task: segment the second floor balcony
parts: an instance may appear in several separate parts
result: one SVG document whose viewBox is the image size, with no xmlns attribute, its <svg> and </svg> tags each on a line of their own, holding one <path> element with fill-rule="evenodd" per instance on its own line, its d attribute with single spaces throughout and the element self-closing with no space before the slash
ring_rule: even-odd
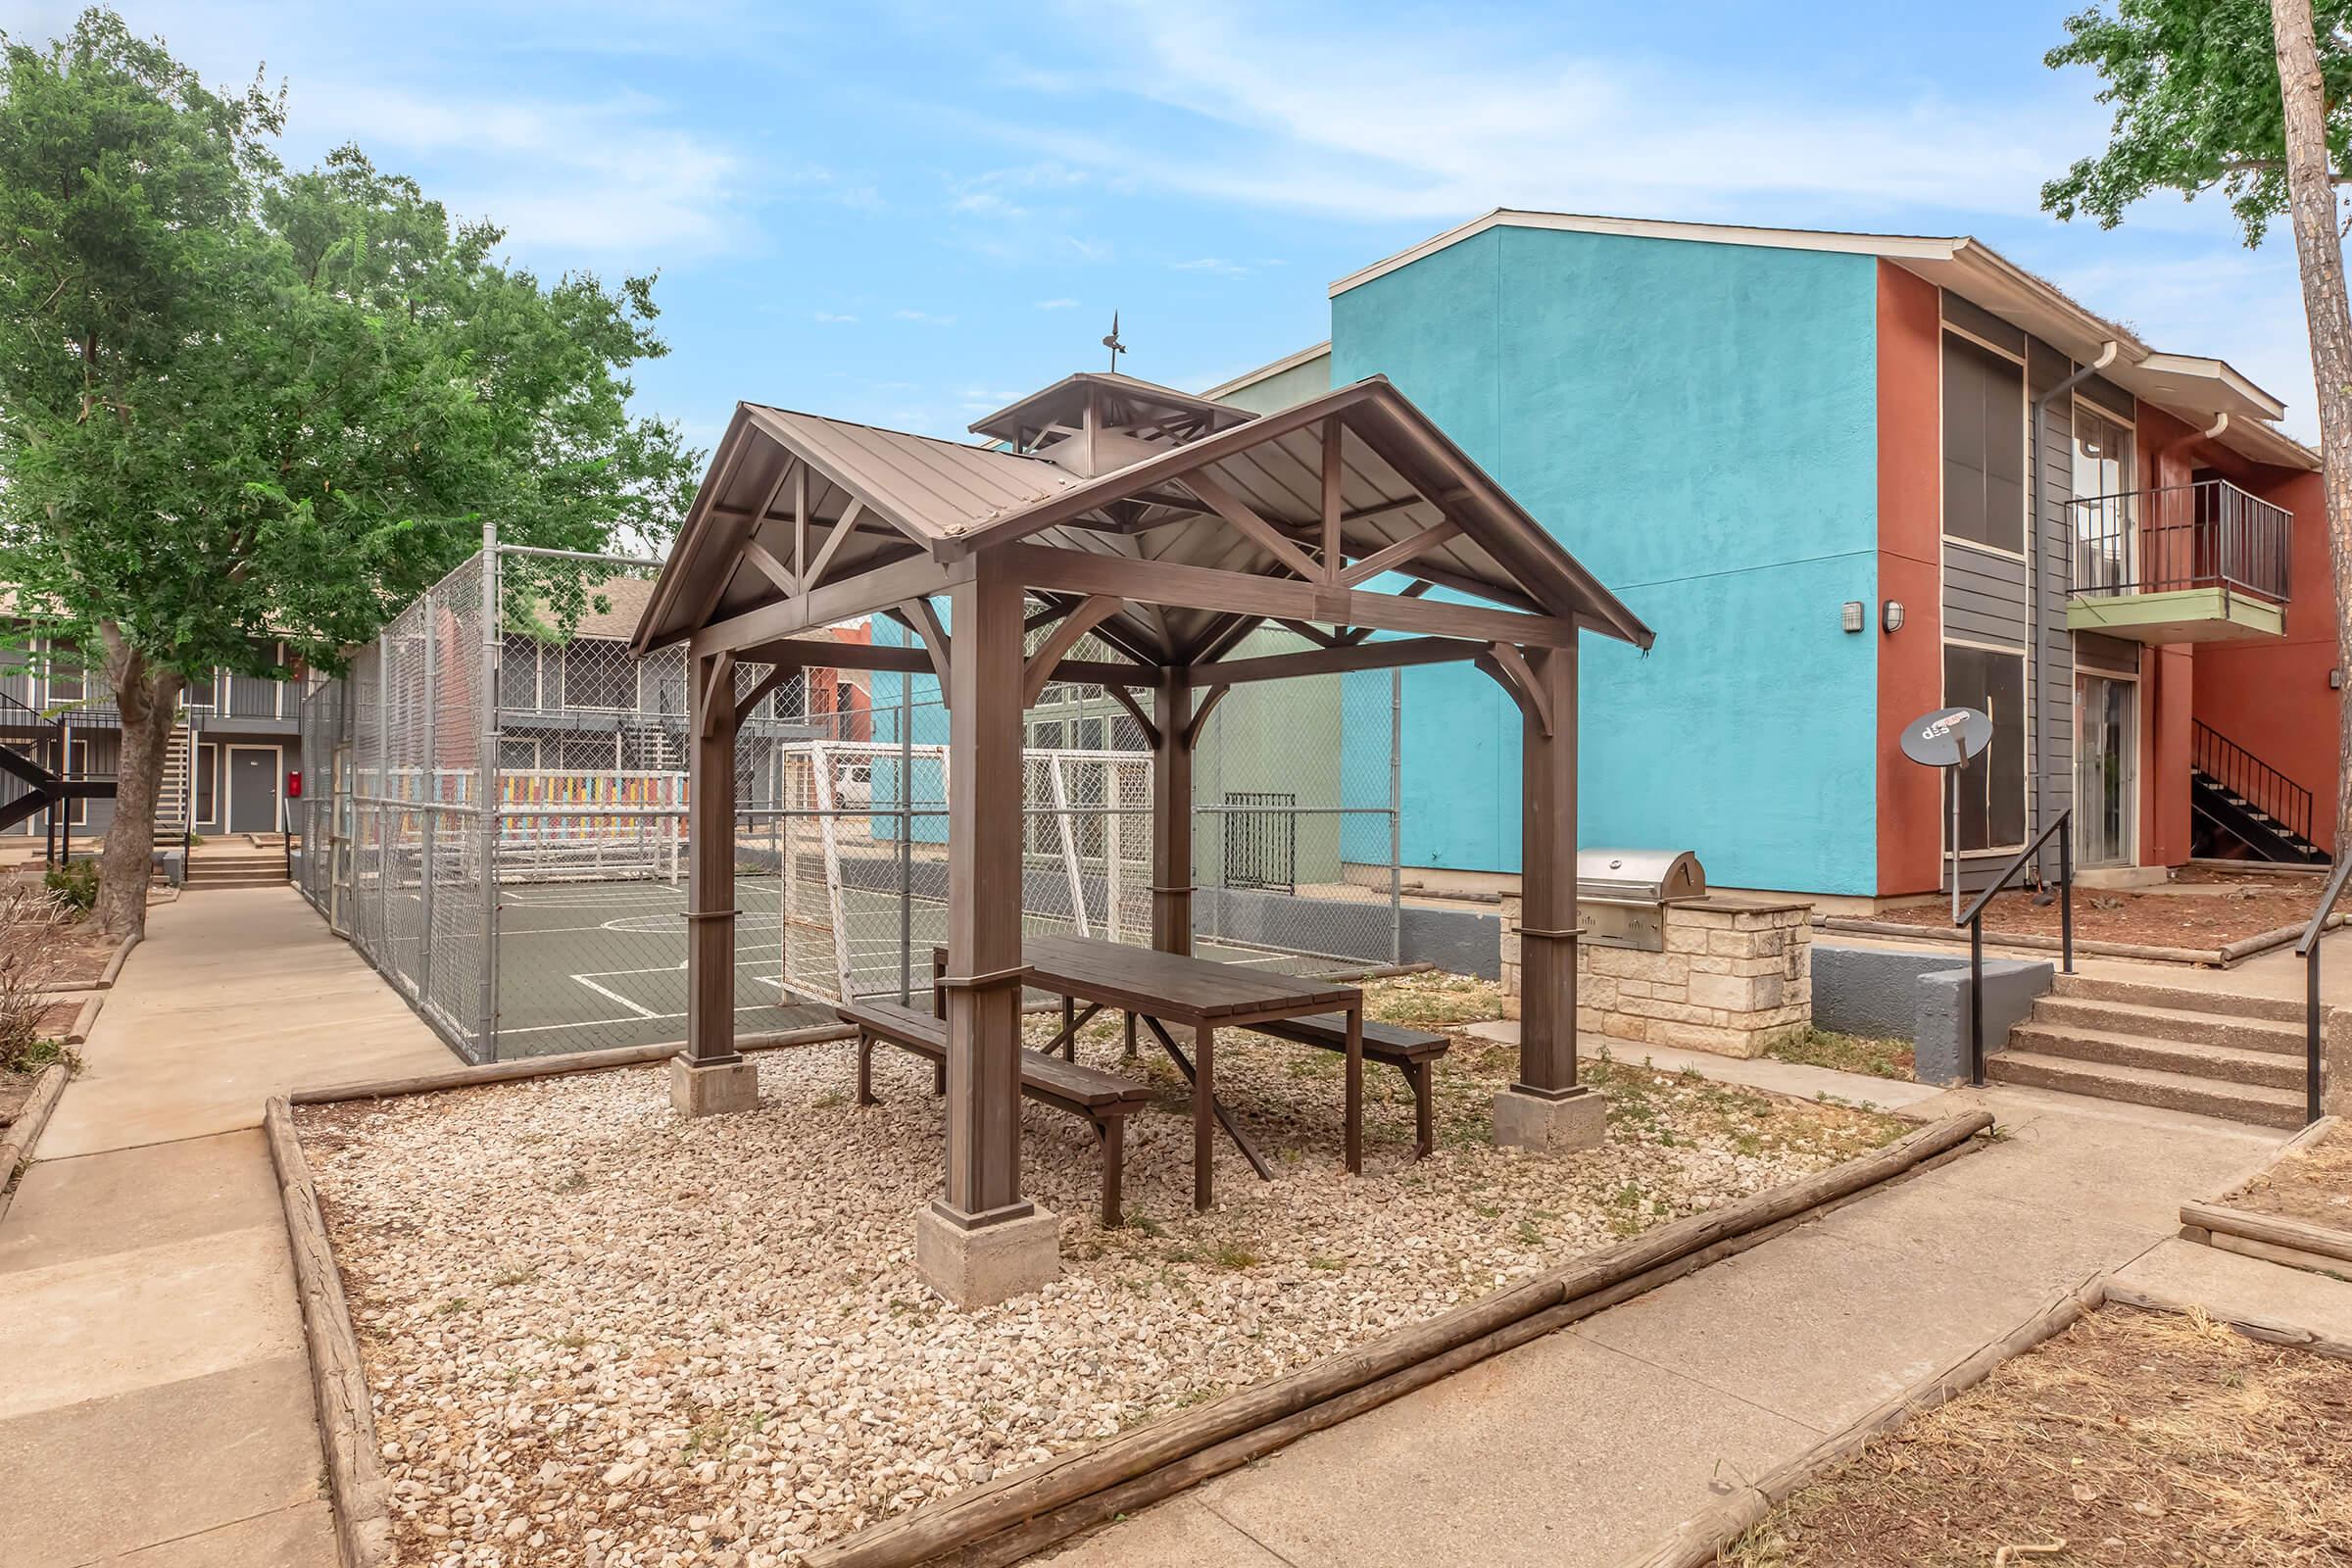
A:
<svg viewBox="0 0 2352 1568">
<path fill-rule="evenodd" d="M 2068 627 L 2153 644 L 2274 637 L 2282 634 L 2290 584 L 2293 514 L 2226 481 L 2218 480 L 2080 499 L 2071 504 L 2073 553 Z"/>
</svg>

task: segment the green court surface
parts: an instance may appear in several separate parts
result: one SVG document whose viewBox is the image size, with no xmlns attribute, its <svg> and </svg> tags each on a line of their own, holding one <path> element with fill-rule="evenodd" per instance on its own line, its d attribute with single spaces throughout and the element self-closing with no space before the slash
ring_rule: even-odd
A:
<svg viewBox="0 0 2352 1568">
<path fill-rule="evenodd" d="M 682 1040 L 686 1021 L 685 887 L 655 880 L 582 881 L 502 885 L 498 894 L 498 1055 L 500 1059 Z M 736 1028 L 742 1034 L 786 1030 L 834 1021 L 830 1005 L 782 993 L 780 884 L 775 878 L 741 877 L 737 884 Z M 862 994 L 896 994 L 902 977 L 902 901 L 894 892 L 843 889 L 854 981 Z M 948 936 L 945 906 L 918 895 L 906 907 L 906 981 L 918 1000 L 929 984 L 929 950 Z M 1199 956 L 1260 966 L 1328 966 L 1329 961 L 1201 941 Z M 1072 927 L 1064 914 L 1030 914 L 1023 927 L 1034 934 L 1068 933 Z"/>
</svg>

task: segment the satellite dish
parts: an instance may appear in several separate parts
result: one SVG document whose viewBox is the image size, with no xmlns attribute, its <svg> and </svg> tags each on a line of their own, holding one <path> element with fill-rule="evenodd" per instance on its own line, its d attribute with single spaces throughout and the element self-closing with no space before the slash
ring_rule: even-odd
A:
<svg viewBox="0 0 2352 1568">
<path fill-rule="evenodd" d="M 1934 767 L 1951 767 L 1981 755 L 1992 739 L 1993 727 L 1990 718 L 1981 710 L 1964 707 L 1948 707 L 1932 710 L 1905 724 L 1899 737 L 1903 753 L 1915 762 Z"/>
</svg>

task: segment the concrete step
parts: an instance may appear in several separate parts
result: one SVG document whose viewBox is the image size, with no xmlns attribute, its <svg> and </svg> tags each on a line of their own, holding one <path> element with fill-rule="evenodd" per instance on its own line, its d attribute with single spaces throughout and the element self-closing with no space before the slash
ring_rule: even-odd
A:
<svg viewBox="0 0 2352 1568">
<path fill-rule="evenodd" d="M 2153 1007 L 2284 1021 L 2300 1021 L 2304 1015 L 2304 1003 L 2298 999 L 2236 995 L 2223 990 L 2194 989 L 2132 980 L 2058 974 L 2051 994 L 2061 998 L 2122 1003 Z"/>
<path fill-rule="evenodd" d="M 2292 1022 L 2049 995 L 2036 1000 L 2030 1021 L 2057 1028 L 2102 1030 L 2137 1037 L 2302 1056 L 2306 1045 L 2301 1018 Z"/>
<path fill-rule="evenodd" d="M 189 877 L 183 883 L 184 888 L 200 891 L 227 888 L 270 887 L 285 885 L 287 880 L 282 871 L 270 874 L 233 877 Z"/>
<path fill-rule="evenodd" d="M 1986 1074 L 1993 1081 L 2214 1116 L 2252 1124 L 2290 1129 L 2305 1125 L 2305 1102 L 2302 1091 L 2228 1083 L 2201 1076 L 2047 1055 L 2030 1052 L 2004 1051 L 1986 1059 Z"/>
<path fill-rule="evenodd" d="M 2237 1084 L 2300 1090 L 2306 1066 L 2300 1054 L 2290 1056 L 2280 1053 L 2159 1039 L 2101 1029 L 2050 1026 L 2029 1021 L 2012 1030 L 2008 1049 L 2040 1055 L 2154 1070 Z"/>
</svg>

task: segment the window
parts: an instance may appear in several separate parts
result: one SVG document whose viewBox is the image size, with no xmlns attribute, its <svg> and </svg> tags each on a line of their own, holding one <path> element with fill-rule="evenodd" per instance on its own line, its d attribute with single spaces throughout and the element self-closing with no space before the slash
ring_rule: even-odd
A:
<svg viewBox="0 0 2352 1568">
<path fill-rule="evenodd" d="M 634 708 L 633 665 L 619 645 L 604 640 L 581 640 L 564 650 L 564 707 L 575 710 L 622 710 Z"/>
<path fill-rule="evenodd" d="M 198 747 L 195 786 L 195 823 L 202 825 L 217 824 L 216 806 L 217 772 L 219 748 L 212 744 L 203 744 Z"/>
<path fill-rule="evenodd" d="M 2080 590 L 2112 590 L 2132 586 L 2134 537 L 2136 533 L 2130 429 L 2080 402 L 2075 406 L 2072 468 L 2076 545 L 2075 587 Z"/>
<path fill-rule="evenodd" d="M 1951 538 L 2018 554 L 2023 548 L 2025 446 L 2023 367 L 1967 339 L 1948 332 L 1943 337 L 1942 373 L 1943 533 Z"/>
<path fill-rule="evenodd" d="M 2023 653 L 1947 644 L 1944 651 L 1944 691 L 1947 704 L 1977 708 L 1991 718 L 1994 734 L 1987 749 L 1959 769 L 1959 846 L 1962 852 L 2022 847 L 2026 836 L 2026 755 Z"/>
<path fill-rule="evenodd" d="M 78 658 L 70 650 L 50 641 L 47 662 L 48 675 L 46 700 L 49 704 L 77 703 L 83 699 L 85 691 L 84 672 Z"/>
<path fill-rule="evenodd" d="M 504 636 L 500 657 L 498 688 L 500 705 L 506 709 L 528 711 L 538 709 L 538 671 L 539 646 L 536 640 L 524 635 L 510 633 Z"/>
</svg>

